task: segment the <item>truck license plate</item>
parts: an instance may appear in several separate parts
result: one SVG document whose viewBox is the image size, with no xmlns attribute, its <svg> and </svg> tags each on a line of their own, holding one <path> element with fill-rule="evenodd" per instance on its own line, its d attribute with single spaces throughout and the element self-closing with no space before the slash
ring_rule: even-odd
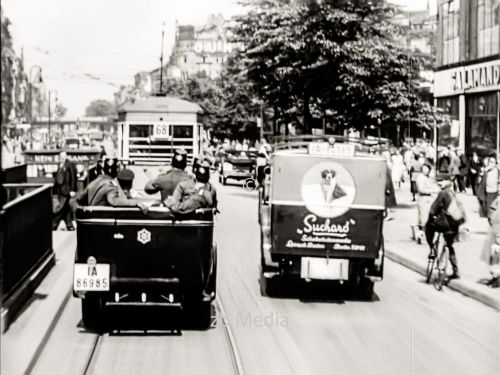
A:
<svg viewBox="0 0 500 375">
<path fill-rule="evenodd" d="M 332 259 L 308 257 L 303 257 L 301 260 L 301 278 L 306 279 L 335 280 L 348 280 L 349 266 L 349 260 L 345 259 Z"/>
<path fill-rule="evenodd" d="M 110 264 L 97 264 L 93 265 L 85 264 L 74 264 L 74 291 L 109 291 L 110 283 Z"/>
</svg>

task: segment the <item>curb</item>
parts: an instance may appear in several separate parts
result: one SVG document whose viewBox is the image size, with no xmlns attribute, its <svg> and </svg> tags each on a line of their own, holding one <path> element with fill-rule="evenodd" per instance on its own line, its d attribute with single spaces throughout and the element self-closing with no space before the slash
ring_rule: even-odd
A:
<svg viewBox="0 0 500 375">
<path fill-rule="evenodd" d="M 497 310 L 500 311 L 500 296 L 495 298 L 479 290 L 476 284 L 470 281 L 458 279 L 460 280 L 450 280 L 447 285 L 447 287 L 460 293 L 466 296 L 476 300 Z M 415 261 L 390 250 L 386 244 L 385 253 L 387 258 L 424 276 L 426 275 L 426 266 L 423 266 Z"/>
</svg>

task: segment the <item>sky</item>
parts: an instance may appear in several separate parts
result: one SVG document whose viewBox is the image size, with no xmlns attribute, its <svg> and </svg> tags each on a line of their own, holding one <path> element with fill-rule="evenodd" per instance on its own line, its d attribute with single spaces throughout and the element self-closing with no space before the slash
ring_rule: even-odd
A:
<svg viewBox="0 0 500 375">
<path fill-rule="evenodd" d="M 67 117 L 80 117 L 84 115 L 85 108 L 92 100 L 101 99 L 113 100 L 113 93 L 117 91 L 120 85 L 132 85 L 136 72 L 153 70 L 158 67 L 161 49 L 161 32 L 163 26 L 165 31 L 164 54 L 164 61 L 168 61 L 175 35 L 175 23 L 200 25 L 205 22 L 210 14 L 221 14 L 228 18 L 245 10 L 235 0 L 2 0 L 3 13 L 11 20 L 10 30 L 14 41 L 14 48 L 19 56 L 23 48 L 25 63 L 25 69 L 35 75 L 36 65 L 41 65 L 44 84 L 47 90 L 56 90 L 59 102 L 68 109 Z M 391 0 L 395 3 L 413 10 L 426 8 L 427 0 Z M 100 80 L 89 79 L 86 74 L 97 76 Z M 436 1 L 431 0 L 431 6 Z"/>
</svg>

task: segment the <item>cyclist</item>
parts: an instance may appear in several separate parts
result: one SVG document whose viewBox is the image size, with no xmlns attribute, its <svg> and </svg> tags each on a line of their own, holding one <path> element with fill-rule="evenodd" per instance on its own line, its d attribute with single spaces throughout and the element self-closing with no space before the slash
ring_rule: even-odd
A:
<svg viewBox="0 0 500 375">
<path fill-rule="evenodd" d="M 449 259 L 454 273 L 448 278 L 453 279 L 460 278 L 459 274 L 456 256 L 453 246 L 454 240 L 458 233 L 459 225 L 447 212 L 449 206 L 453 198 L 453 183 L 447 179 L 439 183 L 441 190 L 432 204 L 430 211 L 428 220 L 425 227 L 425 233 L 427 241 L 430 247 L 430 251 L 429 258 L 432 259 L 436 257 L 436 250 L 433 246 L 434 238 L 436 232 L 441 232 L 443 236 L 449 251 Z"/>
</svg>

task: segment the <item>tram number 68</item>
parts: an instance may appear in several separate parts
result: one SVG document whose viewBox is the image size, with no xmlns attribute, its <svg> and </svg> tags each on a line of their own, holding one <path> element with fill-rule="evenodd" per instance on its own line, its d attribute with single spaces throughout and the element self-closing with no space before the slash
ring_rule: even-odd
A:
<svg viewBox="0 0 500 375">
<path fill-rule="evenodd" d="M 154 124 L 153 129 L 153 137 L 156 138 L 169 138 L 169 125 L 167 124 Z"/>
</svg>

